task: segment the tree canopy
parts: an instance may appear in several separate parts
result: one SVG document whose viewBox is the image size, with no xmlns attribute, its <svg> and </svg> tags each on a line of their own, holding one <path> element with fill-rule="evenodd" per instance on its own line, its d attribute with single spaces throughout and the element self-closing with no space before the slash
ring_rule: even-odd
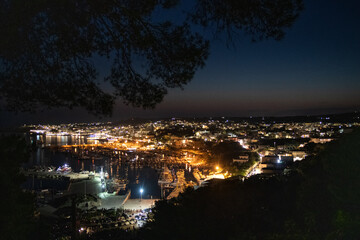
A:
<svg viewBox="0 0 360 240">
<path fill-rule="evenodd" d="M 196 25 L 210 29 L 214 34 L 221 35 L 225 32 L 229 42 L 236 42 L 236 37 L 241 33 L 248 34 L 253 41 L 271 38 L 278 40 L 282 38 L 286 29 L 292 25 L 302 8 L 302 0 L 199 0 L 192 2 L 193 6 L 183 14 L 182 7 L 185 3 L 179 0 L 121 0 L 105 1 L 83 0 L 0 0 L 0 7 L 0 94 L 0 109 L 16 111 L 35 111 L 39 109 L 59 107 L 82 107 L 95 114 L 108 115 L 112 113 L 116 97 L 125 103 L 138 107 L 151 108 L 162 101 L 169 88 L 181 88 L 191 80 L 198 69 L 203 67 L 209 54 L 209 39 L 194 30 Z M 97 57 L 108 61 L 110 71 L 103 79 L 99 79 L 99 70 L 94 61 Z M 172 21 L 159 17 L 164 11 L 177 11 L 185 16 L 177 21 Z M 110 82 L 111 89 L 104 86 L 103 81 Z"/>
<path fill-rule="evenodd" d="M 32 239 L 32 237 L 40 239 L 37 231 L 36 220 L 34 214 L 35 209 L 34 202 L 34 196 L 30 193 L 23 192 L 20 186 L 26 178 L 19 172 L 20 165 L 27 162 L 29 157 L 28 147 L 24 139 L 13 136 L 0 136 L 0 157 L 1 161 L 0 170 L 0 186 L 2 190 L 2 196 L 0 199 L 0 221 L 1 239 Z"/>
</svg>

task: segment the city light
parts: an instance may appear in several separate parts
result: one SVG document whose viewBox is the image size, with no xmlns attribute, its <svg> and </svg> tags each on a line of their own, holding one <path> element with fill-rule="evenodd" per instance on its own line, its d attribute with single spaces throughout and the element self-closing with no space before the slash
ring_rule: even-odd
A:
<svg viewBox="0 0 360 240">
<path fill-rule="evenodd" d="M 143 188 L 140 188 L 140 202 L 142 199 L 142 193 L 144 192 Z"/>
<path fill-rule="evenodd" d="M 69 191 L 86 195 L 86 202 L 77 205 L 86 211 L 79 217 L 81 225 L 75 231 L 80 235 L 88 235 L 105 230 L 117 228 L 127 230 L 141 227 L 148 221 L 154 221 L 153 216 L 148 217 L 146 211 L 137 214 L 137 223 L 132 209 L 141 210 L 152 208 L 157 199 L 153 188 L 148 188 L 144 203 L 141 196 L 145 193 L 142 169 L 150 167 L 157 173 L 151 176 L 151 180 L 159 185 L 161 195 L 157 197 L 168 200 L 175 199 L 188 188 L 198 189 L 214 181 L 222 185 L 222 180 L 232 177 L 232 181 L 244 181 L 254 175 L 261 174 L 258 179 L 264 179 L 276 175 L 286 175 L 291 168 L 292 162 L 303 160 L 307 156 L 315 153 L 310 145 L 326 143 L 337 139 L 343 133 L 338 131 L 340 123 L 319 124 L 319 122 L 309 123 L 274 123 L 276 122 L 258 124 L 244 121 L 238 122 L 229 122 L 225 125 L 220 121 L 179 121 L 165 121 L 154 123 L 146 123 L 135 125 L 115 126 L 111 124 L 95 125 L 82 124 L 38 126 L 31 127 L 44 129 L 44 133 L 31 132 L 33 142 L 41 149 L 49 147 L 48 151 L 55 152 L 54 156 L 62 156 L 59 166 L 37 166 L 24 170 L 24 174 L 30 177 L 34 176 L 31 191 L 36 188 L 35 180 L 47 178 L 60 181 L 65 177 L 70 179 Z M 100 209 L 120 208 L 131 211 L 116 211 L 117 216 L 113 222 L 109 223 L 107 218 L 102 218 L 106 212 Z M 222 159 L 223 150 L 219 151 L 224 146 L 237 154 L 231 159 Z M 38 195 L 39 201 L 50 201 L 54 197 L 46 189 Z M 68 132 L 69 139 L 60 140 L 66 145 L 58 146 L 60 137 L 56 136 L 56 132 Z M 176 131 L 183 131 L 183 125 L 194 133 L 179 137 L 171 132 Z M 350 131 L 351 126 L 360 127 L 360 123 L 341 124 L 341 128 Z M 131 192 L 133 174 L 127 174 L 135 170 L 137 187 Z M 95 140 L 87 137 L 99 133 L 99 144 L 94 144 Z M 83 140 L 74 142 L 74 136 L 79 137 L 79 130 Z M 71 225 L 72 218 L 66 218 L 67 224 Z M 39 163 L 42 163 L 41 156 L 36 155 Z M 207 126 L 205 131 L 200 131 L 202 125 Z M 52 157 L 49 162 L 60 162 Z M 66 194 L 66 190 L 55 194 L 61 195 Z M 90 213 L 86 213 L 88 209 L 95 209 Z M 131 193 L 137 199 L 130 199 Z M 94 201 L 98 196 L 102 201 Z M 94 227 L 93 221 L 100 223 Z M 244 152 L 241 146 L 248 149 Z M 225 130 L 228 135 L 222 135 Z M 279 138 L 274 144 L 274 138 Z M 239 156 L 238 150 L 242 151 Z"/>
</svg>

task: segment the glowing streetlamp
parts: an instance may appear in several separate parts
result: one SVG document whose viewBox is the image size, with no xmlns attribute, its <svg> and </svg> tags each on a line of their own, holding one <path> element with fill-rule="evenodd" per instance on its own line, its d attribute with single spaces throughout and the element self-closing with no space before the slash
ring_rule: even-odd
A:
<svg viewBox="0 0 360 240">
<path fill-rule="evenodd" d="M 142 198 L 142 194 L 144 190 L 142 189 L 144 188 L 140 188 L 140 198 L 141 196 L 140 201 L 141 203 Z"/>
</svg>

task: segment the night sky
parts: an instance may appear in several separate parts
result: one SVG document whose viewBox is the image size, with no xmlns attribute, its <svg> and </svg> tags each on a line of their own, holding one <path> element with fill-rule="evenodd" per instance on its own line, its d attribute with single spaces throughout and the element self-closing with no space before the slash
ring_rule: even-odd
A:
<svg viewBox="0 0 360 240">
<path fill-rule="evenodd" d="M 359 12 L 360 6 L 359 1 L 311 0 L 305 2 L 305 8 L 291 29 L 287 30 L 285 38 L 280 41 L 269 40 L 252 44 L 249 37 L 244 37 L 237 42 L 235 47 L 227 48 L 223 40 L 212 40 L 211 45 L 211 51 L 205 67 L 197 72 L 193 80 L 182 90 L 178 89 L 169 91 L 163 102 L 154 110 L 143 110 L 125 106 L 119 103 L 115 107 L 113 117 L 105 120 L 116 121 L 117 119 L 169 117 L 234 116 L 272 116 L 317 114 L 343 112 L 356 110 L 360 109 L 360 33 L 359 28 L 360 16 Z M 0 125 L 36 123 L 85 122 L 99 120 L 79 109 L 71 111 L 62 109 L 47 111 L 33 115 L 2 113 Z"/>
</svg>

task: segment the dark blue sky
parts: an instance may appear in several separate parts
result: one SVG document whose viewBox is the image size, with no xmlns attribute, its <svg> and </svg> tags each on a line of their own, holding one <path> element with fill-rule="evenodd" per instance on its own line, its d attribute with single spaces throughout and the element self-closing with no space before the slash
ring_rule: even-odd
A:
<svg viewBox="0 0 360 240">
<path fill-rule="evenodd" d="M 211 51 L 205 67 L 197 72 L 192 82 L 186 86 L 184 90 L 171 90 L 163 102 L 154 110 L 148 110 L 136 109 L 118 104 L 115 108 L 113 121 L 120 118 L 143 117 L 202 116 L 254 116 L 316 114 L 341 112 L 360 109 L 360 35 L 359 28 L 360 16 L 359 11 L 360 5 L 358 1 L 310 0 L 305 2 L 305 8 L 292 28 L 288 30 L 284 39 L 278 42 L 272 40 L 256 43 L 251 43 L 249 38 L 245 37 L 239 40 L 236 45 L 236 49 L 226 47 L 224 41 L 211 41 Z M 73 111 L 64 115 L 61 109 L 34 115 L 21 114 L 17 116 L 8 115 L 0 122 L 9 121 L 18 123 L 29 122 L 45 122 L 92 121 L 97 119 L 81 111 Z"/>
</svg>

